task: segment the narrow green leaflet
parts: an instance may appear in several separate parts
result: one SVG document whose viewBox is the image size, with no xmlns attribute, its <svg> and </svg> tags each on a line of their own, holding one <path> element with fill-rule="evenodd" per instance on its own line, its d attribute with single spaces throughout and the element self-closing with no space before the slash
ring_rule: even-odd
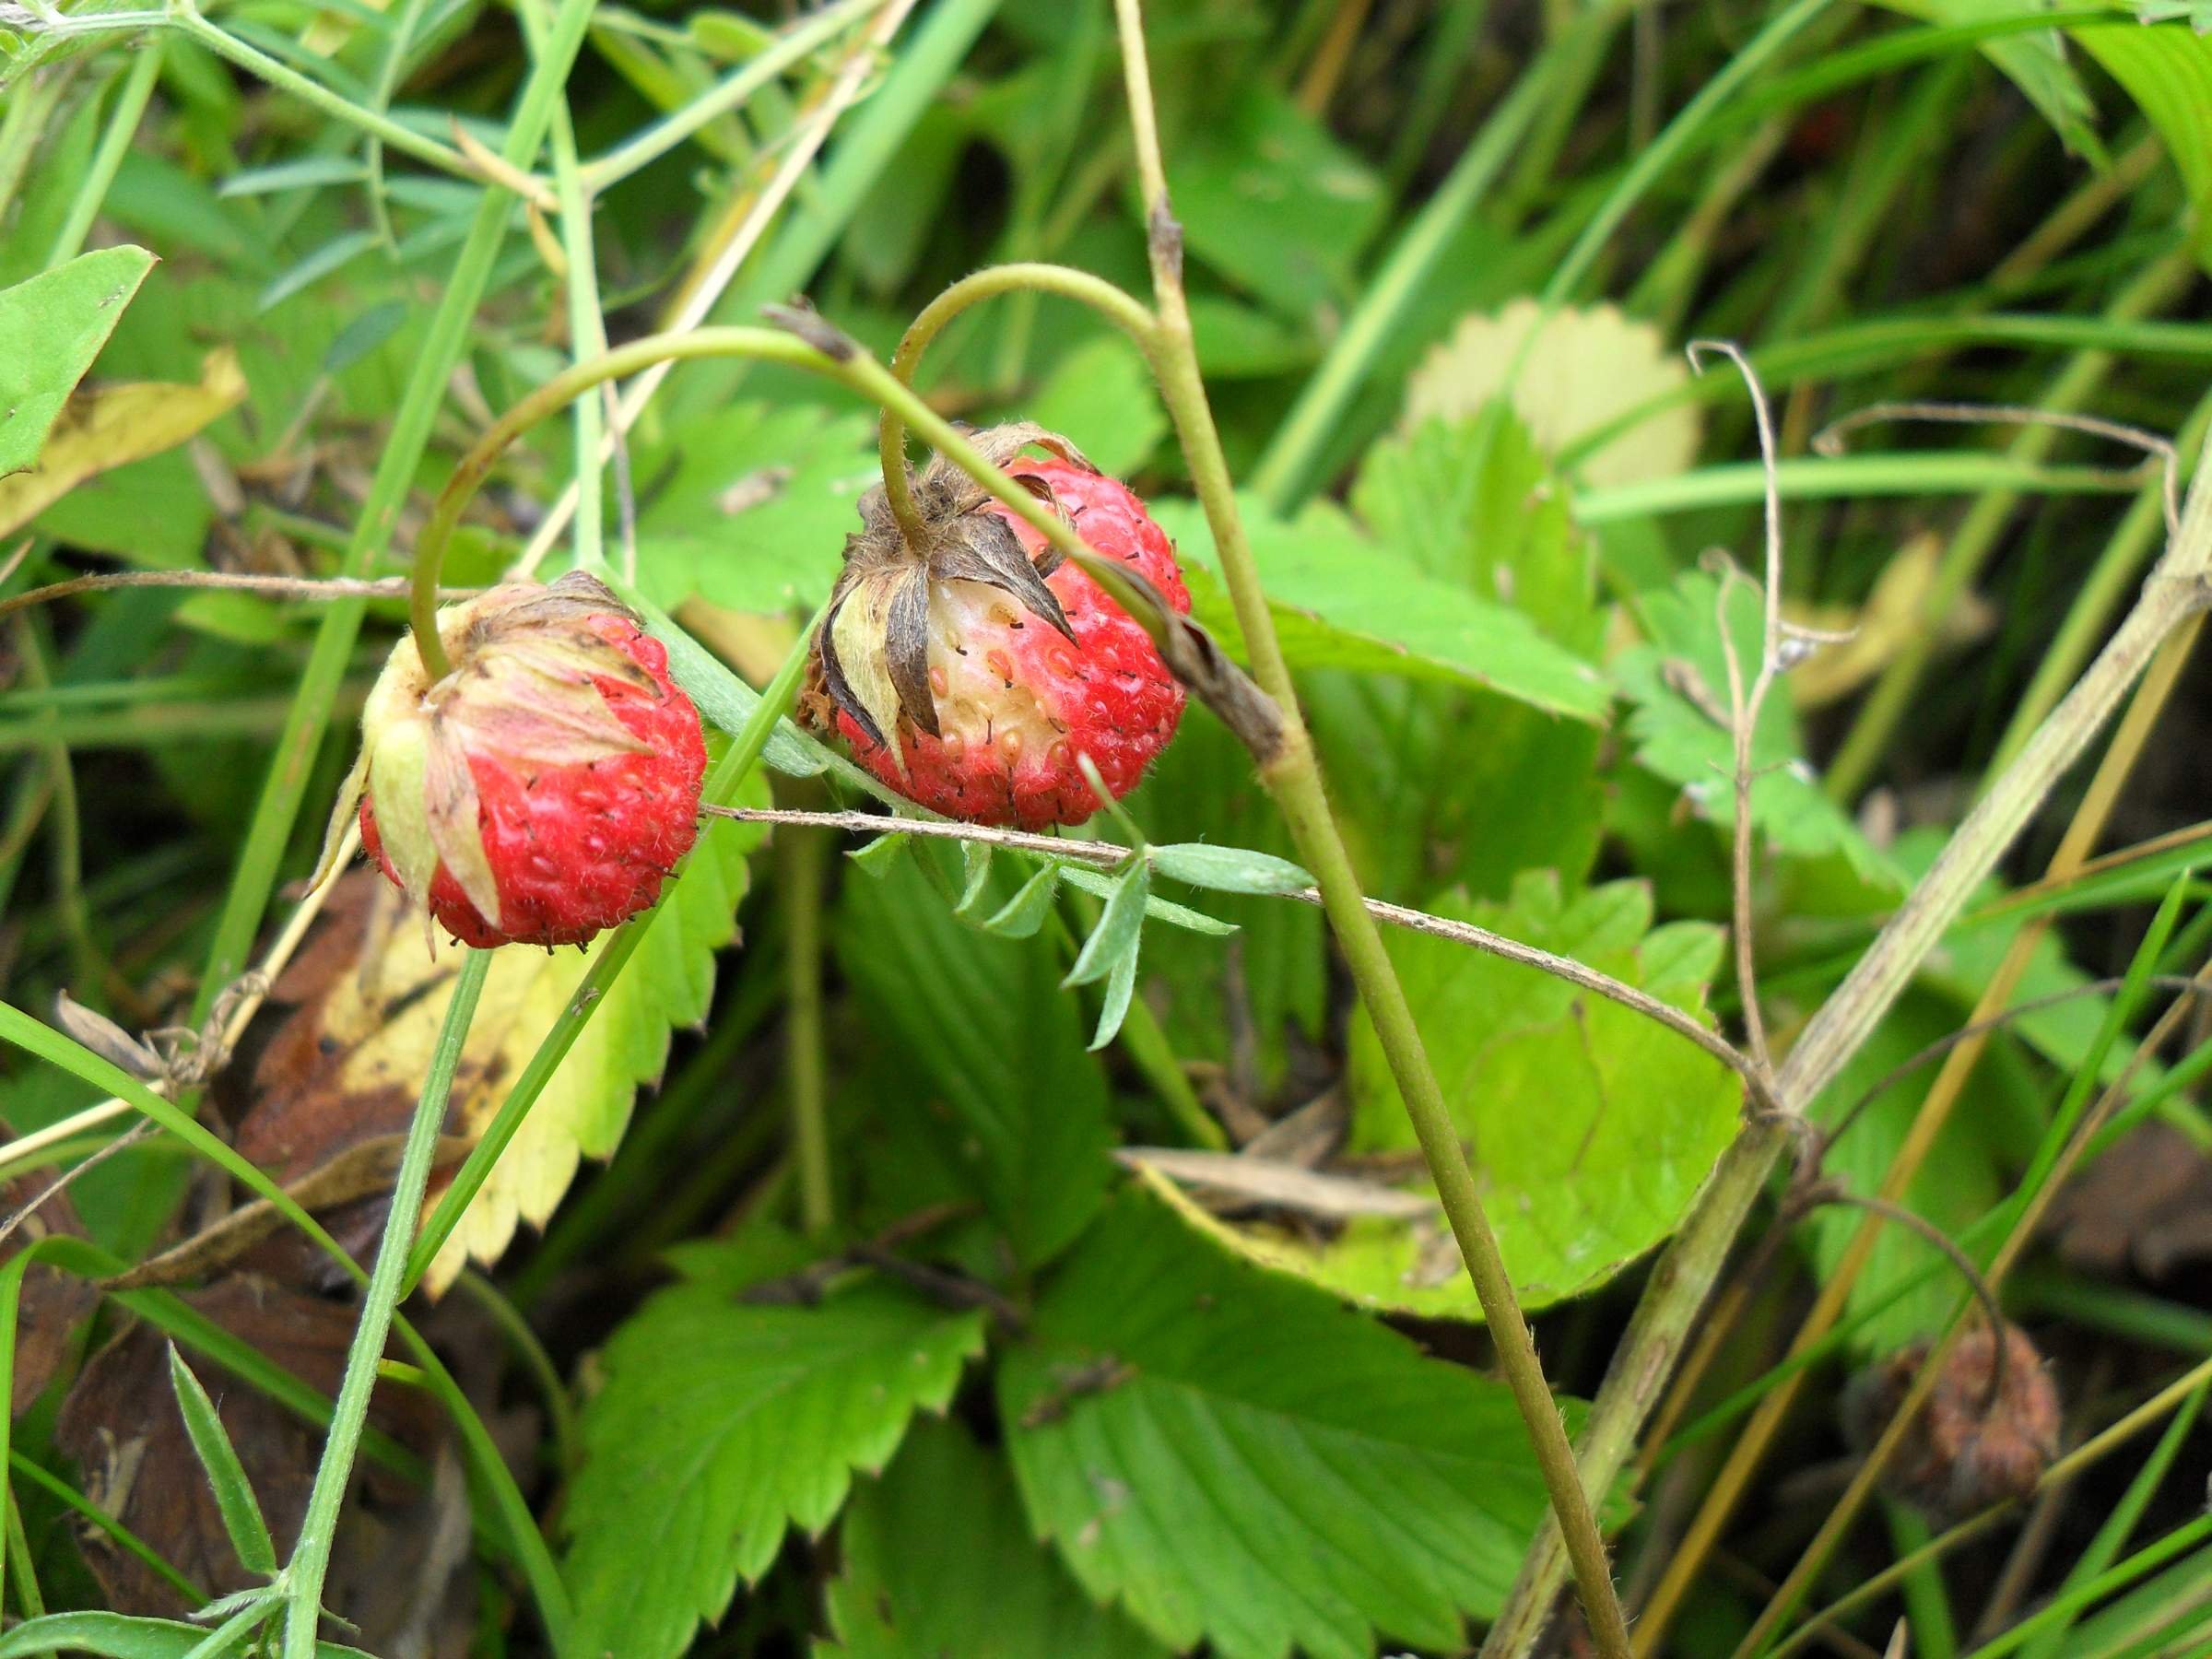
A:
<svg viewBox="0 0 2212 1659">
<path fill-rule="evenodd" d="M 1061 866 L 1049 861 L 1035 871 L 1014 894 L 980 924 L 983 929 L 1010 939 L 1025 939 L 1036 934 L 1050 908 L 1058 882 Z"/>
<path fill-rule="evenodd" d="M 790 1526 L 818 1534 L 839 1512 L 856 1469 L 880 1470 L 895 1451 L 916 1410 L 942 1411 L 984 1335 L 979 1312 L 950 1312 L 900 1288 L 869 1281 L 814 1307 L 747 1304 L 688 1255 L 689 1280 L 659 1293 L 619 1328 L 603 1354 L 606 1382 L 583 1412 L 584 1463 L 569 1495 L 563 1524 L 571 1543 L 565 1565 L 585 1653 L 618 1653 L 628 1659 L 669 1659 L 688 1650 L 699 1624 L 720 1618 L 742 1580 L 756 1580 L 773 1560 Z"/>
<path fill-rule="evenodd" d="M 0 477 L 32 465 L 73 389 L 93 363 L 156 258 L 143 248 L 126 245 L 91 252 L 0 292 Z"/>
<path fill-rule="evenodd" d="M 1394 931 L 1387 940 L 1455 1123 L 1469 1149 L 1508 1267 L 1524 1305 L 1541 1306 L 1593 1288 L 1671 1233 L 1735 1130 L 1740 1096 L 1732 1071 L 1694 1045 L 1639 1014 L 1539 972 L 1437 937 Z M 1652 928 L 1650 890 L 1629 880 L 1585 891 L 1564 890 L 1551 872 L 1527 872 L 1504 905 L 1445 899 L 1430 909 L 1583 962 L 1700 1016 L 1704 988 L 1720 960 L 1720 931 L 1700 923 Z M 1479 1318 L 1479 1309 L 1440 1209 L 1425 1218 L 1359 1217 L 1318 1246 L 1305 1233 L 1209 1219 L 1182 1198 L 1183 1210 L 1261 1261 L 1312 1279 L 1359 1303 L 1437 1316 Z M 1350 1038 L 1353 1151 L 1409 1151 L 1416 1144 L 1385 1059 L 1365 1018 L 1356 1017 Z M 1424 1178 L 1408 1190 L 1432 1194 Z"/>
<path fill-rule="evenodd" d="M 1293 862 L 1275 855 L 1240 848 L 1192 842 L 1165 845 L 1151 848 L 1151 862 L 1158 875 L 1204 888 L 1240 894 L 1277 895 L 1302 892 L 1314 885 L 1312 876 Z"/>
<path fill-rule="evenodd" d="M 983 1450 L 957 1420 L 918 1422 L 885 1475 L 854 1491 L 837 1535 L 843 1569 L 828 1588 L 828 1610 L 834 1640 L 816 1644 L 816 1659 L 910 1659 L 941 1653 L 966 1659 L 1166 1659 L 1167 1650 L 1118 1610 L 1093 1606 L 1059 1559 L 1037 1543 L 1023 1524 L 1019 1498 L 1004 1457 Z"/>
<path fill-rule="evenodd" d="M 1149 868 L 1141 859 L 1118 877 L 1098 924 L 1087 940 L 1063 983 L 1068 987 L 1088 983 L 1107 975 L 1124 954 L 1134 954 L 1140 937 L 1146 902 L 1149 893 Z"/>
<path fill-rule="evenodd" d="M 214 1404 L 172 1343 L 167 1349 L 172 1385 L 187 1432 L 210 1484 L 227 1534 L 241 1563 L 250 1571 L 273 1575 L 277 1568 L 276 1550 L 257 1499 Z"/>
<path fill-rule="evenodd" d="M 835 945 L 845 973 L 861 995 L 868 1026 L 924 1067 L 948 1112 L 934 1114 L 930 1125 L 1026 1261 L 1041 1262 L 1070 1241 L 1097 1209 L 1110 1176 L 1106 1084 L 1098 1062 L 1085 1053 L 1077 1000 L 1060 988 L 1059 959 L 1049 939 L 994 937 L 962 925 L 911 859 L 889 866 L 882 880 L 847 883 Z"/>
<path fill-rule="evenodd" d="M 97 1655 L 104 1659 L 185 1659 L 209 1639 L 205 1628 L 180 1621 L 88 1611 L 52 1614 L 17 1625 L 0 1638 L 0 1659 L 8 1659 L 62 1652 Z M 321 1641 L 316 1645 L 317 1659 L 374 1659 L 353 1647 Z"/>
<path fill-rule="evenodd" d="M 1465 1641 L 1463 1618 L 1495 1612 L 1544 1507 L 1544 1492 L 1507 1389 L 1470 1370 L 1425 1358 L 1412 1342 L 1312 1288 L 1258 1271 L 1187 1229 L 1148 1194 L 1132 1190 L 1116 1200 L 1042 1295 L 1030 1338 L 1006 1355 L 997 1377 L 1001 1416 L 1029 1517 L 1095 1599 L 1114 1601 L 1178 1652 L 1205 1640 L 1220 1659 L 1371 1659 L 1382 1639 L 1456 1652 Z"/>
<path fill-rule="evenodd" d="M 1729 698 L 1726 661 L 1719 629 L 1719 579 L 1701 571 L 1684 574 L 1672 588 L 1640 594 L 1637 603 L 1649 642 L 1624 651 L 1610 665 L 1615 679 L 1634 708 L 1628 726 L 1640 763 L 1680 788 L 1701 816 L 1724 827 L 1733 822 L 1733 740 L 1724 724 Z M 1804 753 L 1785 685 L 1777 685 L 1765 702 L 1751 749 L 1755 777 L 1750 791 L 1753 824 L 1779 852 L 1806 857 L 1840 851 L 1862 878 L 1895 888 L 1897 873 L 1819 786 Z M 1760 659 L 1760 600 L 1756 587 L 1744 582 L 1731 594 L 1728 616 L 1747 686 Z"/>
<path fill-rule="evenodd" d="M 2072 36 L 2128 93 L 2158 133 L 2183 181 L 2194 221 L 2192 244 L 2201 264 L 2212 264 L 2212 41 L 2180 21 L 2155 25 L 2122 21 L 2072 29 Z"/>
<path fill-rule="evenodd" d="M 1543 635 L 1525 615 L 1424 572 L 1406 553 L 1371 539 L 1336 508 L 1317 502 L 1288 523 L 1270 516 L 1256 501 L 1247 501 L 1243 519 L 1267 589 L 1285 653 L 1294 666 L 1395 675 L 1488 689 L 1556 714 L 1595 723 L 1609 705 L 1612 692 L 1598 669 Z M 1203 515 L 1193 502 L 1174 500 L 1154 503 L 1154 515 L 1177 541 L 1197 618 L 1234 653 L 1243 649 Z"/>
<path fill-rule="evenodd" d="M 1476 413 L 1449 420 L 1430 417 L 1408 433 L 1378 441 L 1364 458 L 1351 495 L 1354 509 L 1377 540 L 1413 559 L 1428 574 L 1524 614 L 1547 636 L 1582 655 L 1594 654 L 1603 634 L 1603 618 L 1594 602 L 1595 565 L 1593 547 L 1571 519 L 1567 491 L 1524 423 L 1503 404 L 1491 401 Z"/>
</svg>

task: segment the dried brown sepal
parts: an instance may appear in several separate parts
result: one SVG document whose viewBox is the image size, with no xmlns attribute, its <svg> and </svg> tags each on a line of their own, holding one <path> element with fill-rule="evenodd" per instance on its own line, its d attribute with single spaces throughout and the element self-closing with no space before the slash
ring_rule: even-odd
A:
<svg viewBox="0 0 2212 1659">
<path fill-rule="evenodd" d="M 900 527 L 881 485 L 865 491 L 858 503 L 864 527 L 847 539 L 842 570 L 817 637 L 801 716 L 826 730 L 841 710 L 868 739 L 886 747 L 903 767 L 900 721 L 934 737 L 941 733 L 926 663 L 931 583 L 964 580 L 997 589 L 1074 642 L 1066 615 L 1044 579 L 1062 560 L 1049 546 L 1035 558 L 1026 551 L 1011 524 L 990 509 L 995 498 L 942 454 L 934 454 L 918 472 L 910 468 L 907 480 L 924 529 L 916 547 Z M 1016 422 L 971 433 L 971 441 L 993 465 L 1003 466 L 1032 444 L 1086 470 L 1097 470 L 1072 441 L 1034 423 Z M 1057 511 L 1056 498 L 1047 481 L 1022 477 L 1017 480 Z"/>
<path fill-rule="evenodd" d="M 1959 1336 L 1945 1358 L 1936 1386 L 1900 1443 L 1884 1477 L 1891 1492 L 1942 1519 L 1959 1519 L 1995 1503 L 2026 1498 L 2057 1454 L 2061 1424 L 2057 1390 L 2040 1354 L 2023 1331 L 2007 1324 L 2001 1377 L 1997 1373 L 1995 1343 L 1987 1326 L 1977 1326 Z M 1846 1435 L 1862 1450 L 1874 1444 L 1900 1405 L 1930 1350 L 1923 1341 L 1892 1355 L 1855 1379 L 1844 1400 Z"/>
</svg>

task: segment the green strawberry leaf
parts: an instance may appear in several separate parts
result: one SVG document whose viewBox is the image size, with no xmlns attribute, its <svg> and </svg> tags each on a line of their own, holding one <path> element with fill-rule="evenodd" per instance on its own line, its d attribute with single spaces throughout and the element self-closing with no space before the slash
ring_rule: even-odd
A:
<svg viewBox="0 0 2212 1659">
<path fill-rule="evenodd" d="M 1005 1459 L 982 1450 L 957 1420 L 918 1422 L 885 1474 L 854 1492 L 838 1529 L 842 1570 L 828 1587 L 828 1609 L 834 1640 L 815 1645 L 816 1659 L 911 1659 L 923 1654 L 959 1654 L 960 1659 L 1164 1659 L 1168 1651 L 1124 1615 L 1093 1606 L 1059 1560 L 1037 1543 L 1022 1524 L 1019 1499 Z"/>
<path fill-rule="evenodd" d="M 1169 183 L 1191 254 L 1294 320 L 1306 321 L 1349 292 L 1360 252 L 1382 226 L 1389 206 L 1378 175 L 1288 97 L 1255 77 L 1218 116 L 1187 132 L 1169 158 Z"/>
<path fill-rule="evenodd" d="M 575 1601 L 581 1651 L 661 1659 L 688 1652 L 699 1624 L 720 1618 L 741 1581 L 755 1581 L 773 1560 L 791 1525 L 818 1535 L 839 1512 L 856 1469 L 880 1470 L 897 1449 L 917 1410 L 941 1411 L 984 1337 L 981 1313 L 947 1312 L 896 1287 L 866 1281 L 813 1307 L 747 1304 L 696 1251 L 683 1260 L 689 1280 L 658 1293 L 618 1329 L 604 1353 L 606 1382 L 583 1411 L 584 1462 L 571 1490 L 562 1523 L 571 1541 L 564 1571 Z"/>
<path fill-rule="evenodd" d="M 1106 1081 L 1097 1060 L 1085 1053 L 1077 1000 L 1061 990 L 1057 953 L 1049 939 L 995 937 L 962 925 L 911 861 L 900 861 L 878 881 L 847 884 L 835 944 L 845 974 L 859 994 L 869 1027 L 898 1045 L 929 1076 L 946 1108 L 929 1124 L 1026 1263 L 1045 1260 L 1075 1238 L 1101 1202 L 1109 1177 Z M 935 856 L 936 849 L 918 846 L 918 856 Z"/>
<path fill-rule="evenodd" d="M 748 853 L 763 839 L 760 826 L 711 819 L 679 880 L 669 885 L 631 961 L 611 987 L 528 1114 L 425 1278 L 436 1289 L 449 1285 L 467 1260 L 496 1261 L 524 1223 L 542 1227 L 569 1187 L 582 1159 L 610 1157 L 626 1133 L 639 1086 L 656 1080 L 665 1065 L 673 1030 L 704 1019 L 712 999 L 716 953 L 737 939 L 737 908 L 749 885 Z M 605 944 L 605 935 L 580 952 L 500 951 L 488 976 L 467 1050 L 469 1063 L 482 1062 L 453 1092 L 459 1133 L 474 1135 L 504 1102 L 507 1080 L 519 1072 L 568 1005 Z M 427 1044 L 450 994 L 450 987 L 398 1016 L 418 1041 Z M 401 928 L 385 947 L 385 973 L 426 950 L 417 934 Z M 743 804 L 765 805 L 766 782 L 757 776 L 747 785 Z"/>
<path fill-rule="evenodd" d="M 693 595 L 735 610 L 777 615 L 819 604 L 837 574 L 845 535 L 858 526 L 858 497 L 877 477 L 872 423 L 859 416 L 832 413 L 818 406 L 741 404 L 694 419 L 666 423 L 660 441 L 633 445 L 632 468 L 638 478 L 657 480 L 638 521 L 639 582 L 657 604 L 670 607 Z"/>
<path fill-rule="evenodd" d="M 1423 1357 L 1414 1343 L 1307 1286 L 1260 1273 L 1183 1226 L 1147 1194 L 1134 1190 L 1120 1196 L 1045 1289 L 1029 1338 L 1007 1353 L 997 1376 L 1001 1418 L 1029 1517 L 1094 1599 L 1119 1601 L 1140 1624 L 1178 1652 L 1206 1641 L 1221 1659 L 1278 1659 L 1294 1649 L 1320 1659 L 1369 1659 L 1383 1637 L 1455 1652 L 1465 1641 L 1463 1617 L 1495 1612 L 1544 1508 L 1544 1491 L 1507 1389 L 1470 1370 Z"/>
<path fill-rule="evenodd" d="M 1505 1261 L 1524 1305 L 1538 1306 L 1578 1294 L 1609 1277 L 1673 1231 L 1737 1125 L 1740 1091 L 1734 1072 L 1696 1046 L 1641 1015 L 1544 974 L 1436 937 L 1394 931 L 1388 941 L 1453 1116 L 1481 1179 Z M 1652 928 L 1650 889 L 1631 880 L 1573 892 L 1549 872 L 1525 872 L 1505 905 L 1444 900 L 1430 909 L 1586 963 L 1701 1018 L 1705 985 L 1720 964 L 1721 931 L 1700 923 Z M 1358 1222 L 1323 1255 L 1329 1281 L 1371 1303 L 1477 1318 L 1479 1311 L 1450 1236 L 1436 1225 L 1374 1221 Z M 1371 1025 L 1359 1018 L 1351 1032 L 1352 1147 L 1364 1151 L 1414 1148 L 1413 1134 Z"/>
<path fill-rule="evenodd" d="M 1297 668 L 1334 668 L 1438 681 L 1493 691 L 1558 715 L 1595 724 L 1612 700 L 1610 688 L 1597 668 L 1543 635 L 1526 616 L 1427 573 L 1407 556 L 1366 535 L 1339 509 L 1317 502 L 1288 523 L 1271 516 L 1254 500 L 1246 500 L 1242 515 L 1287 658 Z M 1177 542 L 1196 619 L 1214 631 L 1226 650 L 1241 656 L 1243 645 L 1203 514 L 1194 502 L 1174 499 L 1153 503 L 1153 515 Z"/>
<path fill-rule="evenodd" d="M 1312 875 L 1288 859 L 1241 848 L 1192 842 L 1156 846 L 1150 850 L 1151 864 L 1159 875 L 1195 886 L 1239 894 L 1277 895 L 1302 892 L 1314 886 Z"/>
<path fill-rule="evenodd" d="M 1544 974 L 1433 936 L 1393 930 L 1386 939 L 1462 1138 L 1468 1146 L 1509 1271 L 1525 1307 L 1544 1305 L 1589 1290 L 1665 1238 L 1676 1227 L 1737 1124 L 1739 1090 L 1729 1068 L 1644 1017 Z M 1189 1222 L 1258 1263 L 1363 1305 L 1436 1317 L 1480 1319 L 1480 1310 L 1440 1209 L 1414 1217 L 1360 1214 L 1326 1237 L 1266 1222 L 1224 1222 L 1162 1181 L 1162 1192 Z M 1447 897 L 1430 910 L 1583 961 L 1700 1016 L 1704 988 L 1720 961 L 1720 932 L 1700 923 L 1651 928 L 1651 895 L 1636 881 L 1567 894 L 1552 872 L 1524 872 L 1505 906 Z M 1385 1058 L 1364 1015 L 1356 1015 L 1350 1037 L 1351 1150 L 1406 1154 L 1417 1147 Z M 1405 1191 L 1434 1198 L 1425 1175 L 1400 1183 Z"/>
</svg>

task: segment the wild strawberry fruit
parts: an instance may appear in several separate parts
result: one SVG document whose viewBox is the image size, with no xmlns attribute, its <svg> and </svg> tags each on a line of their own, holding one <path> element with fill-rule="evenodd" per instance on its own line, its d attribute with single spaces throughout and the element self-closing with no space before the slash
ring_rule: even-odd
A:
<svg viewBox="0 0 2212 1659">
<path fill-rule="evenodd" d="M 1030 828 L 1083 821 L 1101 807 L 1077 760 L 1087 756 L 1115 799 L 1129 793 L 1175 733 L 1185 698 L 1143 627 L 1077 566 L 1063 561 L 1043 537 L 940 455 L 910 479 L 927 530 L 922 547 L 908 545 L 878 486 L 862 498 L 863 530 L 849 538 L 834 600 L 817 636 L 805 716 L 819 729 L 842 735 L 864 765 L 887 785 L 933 810 L 968 821 Z M 976 445 L 1066 517 L 1099 554 L 1123 560 L 1178 612 L 1191 606 L 1171 542 L 1130 489 L 1097 471 L 1065 438 L 1019 423 L 975 434 Z M 1030 443 L 1053 451 L 1054 459 L 1013 461 Z"/>
<path fill-rule="evenodd" d="M 453 668 L 431 682 L 410 634 L 396 644 L 364 708 L 362 752 L 337 807 L 333 834 L 358 800 L 363 846 L 393 880 L 465 945 L 578 945 L 656 902 L 664 878 L 694 843 L 705 753 L 700 717 L 688 698 L 669 680 L 665 650 L 596 579 L 573 571 L 550 584 L 507 583 L 439 613 L 439 633 Z"/>
</svg>

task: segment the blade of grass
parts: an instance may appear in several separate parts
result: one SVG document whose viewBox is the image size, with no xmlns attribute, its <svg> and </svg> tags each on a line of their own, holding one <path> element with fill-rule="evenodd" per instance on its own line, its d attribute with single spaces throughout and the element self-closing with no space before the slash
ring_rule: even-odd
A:
<svg viewBox="0 0 2212 1659">
<path fill-rule="evenodd" d="M 323 1453 L 317 1467 L 295 1547 L 286 1568 L 284 1659 L 314 1659 L 323 1589 L 341 1505 L 350 1478 L 380 1363 L 401 1295 L 414 1219 L 419 1216 L 453 1077 L 491 959 L 488 951 L 466 949 L 403 1149 L 383 1235 L 362 1301 Z"/>
</svg>

